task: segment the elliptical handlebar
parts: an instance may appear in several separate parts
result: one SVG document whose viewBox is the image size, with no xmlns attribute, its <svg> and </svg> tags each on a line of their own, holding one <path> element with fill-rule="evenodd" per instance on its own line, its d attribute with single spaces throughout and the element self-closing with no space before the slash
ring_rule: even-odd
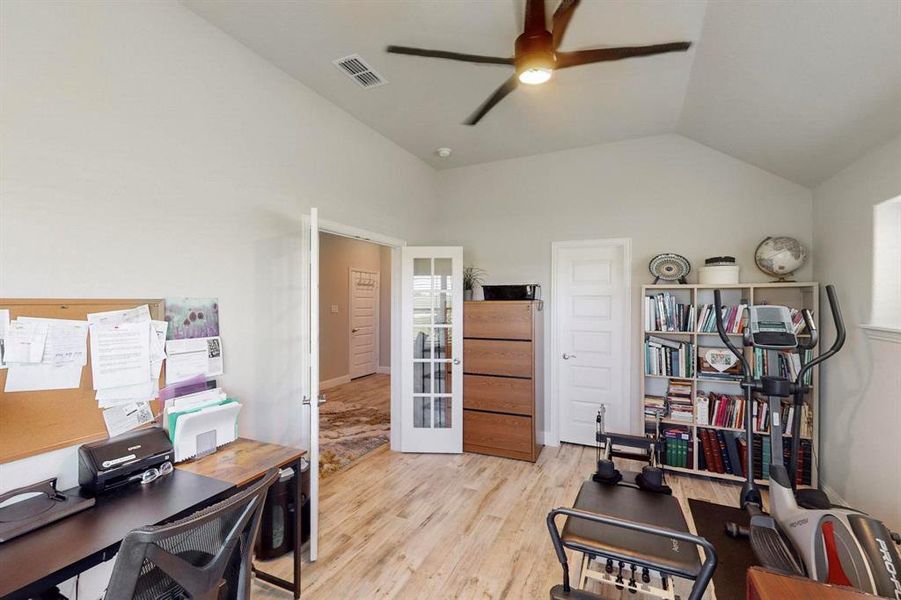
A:
<svg viewBox="0 0 901 600">
<path fill-rule="evenodd" d="M 798 375 L 796 382 L 800 385 L 806 375 L 812 368 L 830 358 L 838 352 L 844 345 L 846 338 L 846 331 L 839 302 L 836 294 L 834 285 L 828 284 L 825 289 L 836 331 L 836 336 L 831 347 L 827 350 L 803 366 Z M 810 324 L 808 324 L 811 334 L 811 339 L 818 339 L 818 334 L 815 328 L 810 329 Z M 805 314 L 805 322 L 808 320 Z"/>
<path fill-rule="evenodd" d="M 750 367 L 743 353 L 736 348 L 729 338 L 727 334 L 723 323 L 721 293 L 719 289 L 714 289 L 715 321 L 717 330 L 721 339 L 724 343 L 740 362 L 745 380 L 749 381 L 751 378 L 751 372 Z"/>
</svg>

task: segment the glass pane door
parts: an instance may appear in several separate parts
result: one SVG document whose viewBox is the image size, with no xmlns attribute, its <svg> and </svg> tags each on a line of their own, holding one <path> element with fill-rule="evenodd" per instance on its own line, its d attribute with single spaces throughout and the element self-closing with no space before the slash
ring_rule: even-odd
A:
<svg viewBox="0 0 901 600">
<path fill-rule="evenodd" d="M 401 449 L 411 452 L 462 452 L 462 358 L 460 354 L 462 335 L 462 247 L 405 247 L 403 254 L 403 311 L 405 336 L 404 349 L 403 405 Z"/>
</svg>

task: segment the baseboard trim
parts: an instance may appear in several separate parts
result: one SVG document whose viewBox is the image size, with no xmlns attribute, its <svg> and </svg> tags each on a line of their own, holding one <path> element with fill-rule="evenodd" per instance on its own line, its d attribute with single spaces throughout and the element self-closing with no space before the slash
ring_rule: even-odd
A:
<svg viewBox="0 0 901 600">
<path fill-rule="evenodd" d="M 343 384 L 348 383 L 352 380 L 349 375 L 343 375 L 329 380 L 325 380 L 320 382 L 320 390 L 323 390 Z"/>
<path fill-rule="evenodd" d="M 377 369 L 377 373 L 382 374 L 390 374 L 391 370 L 390 366 L 379 366 Z"/>
</svg>

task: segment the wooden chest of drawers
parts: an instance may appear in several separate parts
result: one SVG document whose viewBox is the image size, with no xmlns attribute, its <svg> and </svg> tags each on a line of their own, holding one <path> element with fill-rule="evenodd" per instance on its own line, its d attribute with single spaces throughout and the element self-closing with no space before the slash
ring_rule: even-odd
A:
<svg viewBox="0 0 901 600">
<path fill-rule="evenodd" d="M 464 417 L 463 427 L 464 451 L 480 453 L 531 461 L 537 460 L 541 447 L 537 440 L 537 433 L 543 425 L 543 385 L 542 340 L 543 318 L 540 301 L 482 301 L 464 303 L 464 384 L 463 395 Z"/>
</svg>

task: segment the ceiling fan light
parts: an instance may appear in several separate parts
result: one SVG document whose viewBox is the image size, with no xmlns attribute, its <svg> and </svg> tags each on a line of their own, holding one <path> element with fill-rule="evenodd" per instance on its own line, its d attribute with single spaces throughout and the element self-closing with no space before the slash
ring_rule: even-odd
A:
<svg viewBox="0 0 901 600">
<path fill-rule="evenodd" d="M 518 76 L 520 82 L 524 84 L 533 85 L 537 85 L 542 84 L 550 80 L 552 76 L 553 70 L 545 67 L 531 67 L 521 71 Z"/>
</svg>

